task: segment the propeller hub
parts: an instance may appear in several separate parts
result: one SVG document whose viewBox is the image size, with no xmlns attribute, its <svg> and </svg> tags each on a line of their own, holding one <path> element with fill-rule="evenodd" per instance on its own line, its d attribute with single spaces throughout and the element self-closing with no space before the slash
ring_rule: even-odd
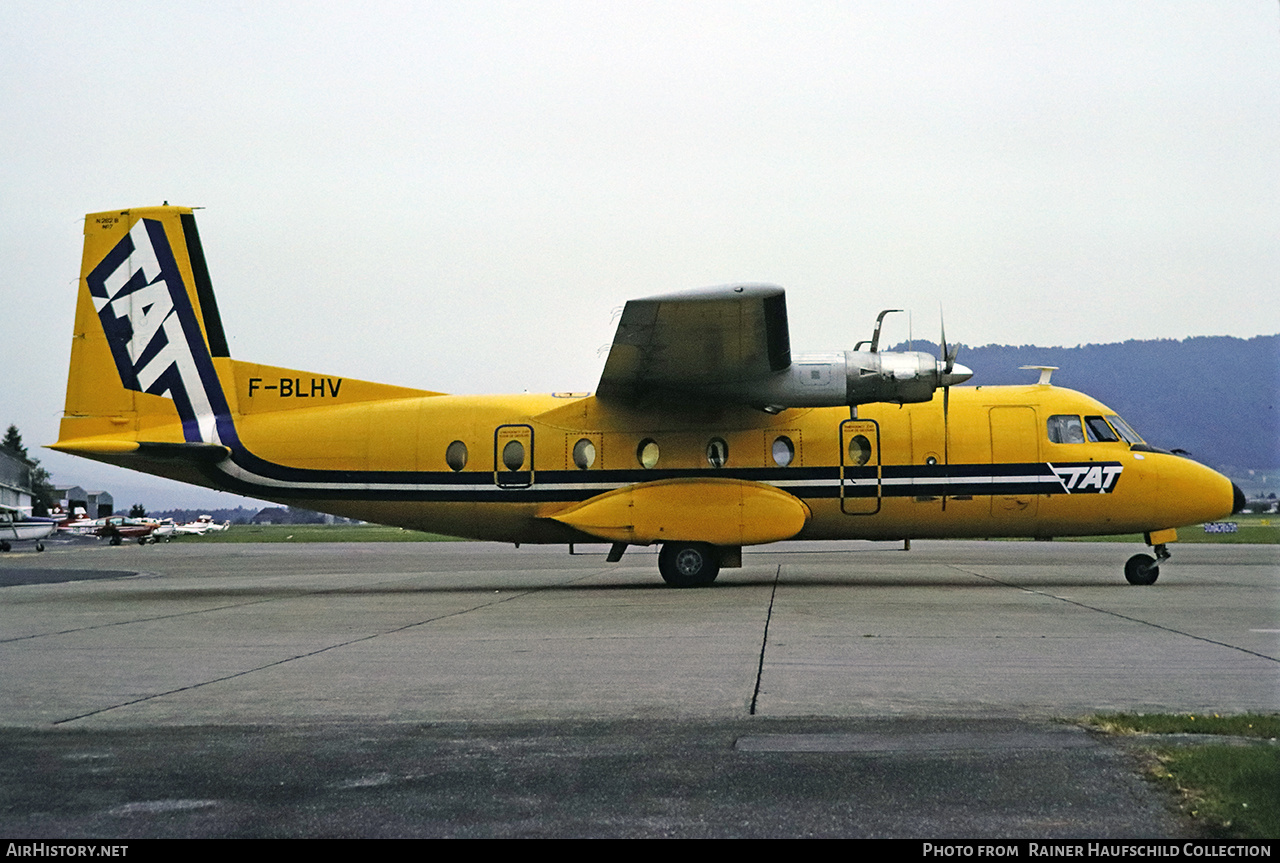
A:
<svg viewBox="0 0 1280 863">
<path fill-rule="evenodd" d="M 973 371 L 962 364 L 951 362 L 949 371 L 946 367 L 946 363 L 939 361 L 938 366 L 939 386 L 947 387 L 963 383 L 972 377 Z"/>
</svg>

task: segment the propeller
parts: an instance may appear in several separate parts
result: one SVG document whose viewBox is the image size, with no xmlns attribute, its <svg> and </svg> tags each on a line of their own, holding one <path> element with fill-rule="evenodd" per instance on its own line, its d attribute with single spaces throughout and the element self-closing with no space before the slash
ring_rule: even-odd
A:
<svg viewBox="0 0 1280 863">
<path fill-rule="evenodd" d="M 946 381 L 954 365 L 954 355 L 949 351 L 945 333 L 945 318 L 940 304 L 940 323 L 939 364 L 941 368 L 940 382 Z M 944 467 L 949 468 L 949 395 L 950 385 L 944 382 L 943 387 L 944 450 Z M 945 486 L 942 498 L 942 511 L 946 509 L 947 496 Z"/>
<path fill-rule="evenodd" d="M 943 389 L 944 447 L 944 465 L 949 466 L 949 392 L 952 384 L 962 382 L 972 376 L 972 371 L 962 365 L 957 367 L 956 360 L 960 345 L 958 344 L 949 349 L 945 333 L 945 319 L 940 304 L 940 326 L 941 330 L 938 361 L 939 383 Z M 945 512 L 947 496 L 942 494 L 942 507 Z"/>
</svg>

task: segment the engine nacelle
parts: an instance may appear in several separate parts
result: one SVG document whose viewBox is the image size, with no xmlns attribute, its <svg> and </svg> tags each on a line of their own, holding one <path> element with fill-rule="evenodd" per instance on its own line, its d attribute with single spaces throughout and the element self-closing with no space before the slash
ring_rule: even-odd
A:
<svg viewBox="0 0 1280 863">
<path fill-rule="evenodd" d="M 784 408 L 850 406 L 877 402 L 898 403 L 929 402 L 937 389 L 961 383 L 972 377 L 972 370 L 955 363 L 947 373 L 945 362 L 926 352 L 893 352 L 847 351 L 836 353 L 796 354 L 788 368 L 764 378 L 719 386 L 709 396 L 748 402 L 774 414 Z"/>
</svg>

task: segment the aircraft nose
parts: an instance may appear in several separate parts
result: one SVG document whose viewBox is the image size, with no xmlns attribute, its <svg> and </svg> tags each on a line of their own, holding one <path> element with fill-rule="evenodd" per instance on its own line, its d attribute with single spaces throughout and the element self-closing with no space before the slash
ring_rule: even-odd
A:
<svg viewBox="0 0 1280 863">
<path fill-rule="evenodd" d="M 973 371 L 962 364 L 954 363 L 951 372 L 941 374 L 939 380 L 939 386 L 951 386 L 962 383 L 972 377 Z"/>
<path fill-rule="evenodd" d="M 1189 458 L 1160 453 L 1146 453 L 1147 462 L 1158 468 L 1157 520 L 1173 527 L 1220 520 L 1242 505 L 1243 494 L 1238 487 L 1225 476 Z"/>
<path fill-rule="evenodd" d="M 1243 511 L 1247 504 L 1247 500 L 1245 495 L 1238 485 L 1232 482 L 1233 498 L 1233 507 L 1232 514 L 1237 514 Z"/>
</svg>

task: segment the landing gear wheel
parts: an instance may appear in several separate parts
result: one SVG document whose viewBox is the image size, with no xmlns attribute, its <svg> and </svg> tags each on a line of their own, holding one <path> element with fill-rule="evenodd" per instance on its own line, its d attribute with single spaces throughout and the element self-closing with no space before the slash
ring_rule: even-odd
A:
<svg viewBox="0 0 1280 863">
<path fill-rule="evenodd" d="M 109 541 L 111 546 L 120 546 L 122 543 L 122 538 L 118 535 L 112 535 Z"/>
<path fill-rule="evenodd" d="M 706 543 L 688 542 L 670 542 L 663 545 L 659 557 L 659 568 L 662 578 L 668 585 L 680 588 L 710 586 L 718 575 L 720 565 L 719 555 L 714 547 Z"/>
<path fill-rule="evenodd" d="M 1155 558 L 1145 554 L 1136 554 L 1125 563 L 1125 578 L 1132 585 L 1149 585 L 1155 583 L 1159 575 L 1159 567 Z"/>
<path fill-rule="evenodd" d="M 0 552 L 7 552 L 11 550 L 11 545 L 6 541 L 0 541 Z"/>
<path fill-rule="evenodd" d="M 36 542 L 35 548 L 37 552 L 43 552 L 45 549 L 43 542 Z"/>
</svg>

